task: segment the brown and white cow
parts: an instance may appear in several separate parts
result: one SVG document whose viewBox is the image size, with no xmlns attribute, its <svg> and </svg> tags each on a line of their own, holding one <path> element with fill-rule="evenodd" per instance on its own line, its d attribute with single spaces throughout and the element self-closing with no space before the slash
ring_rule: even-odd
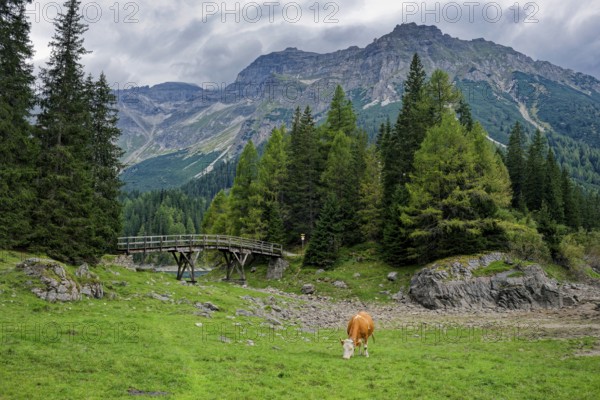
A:
<svg viewBox="0 0 600 400">
<path fill-rule="evenodd" d="M 368 338 L 373 335 L 374 325 L 372 318 L 368 313 L 361 311 L 350 319 L 347 329 L 348 339 L 344 340 L 340 339 L 342 345 L 344 350 L 343 359 L 350 359 L 354 353 L 355 348 L 359 347 L 359 354 L 362 354 L 361 343 L 364 347 L 364 352 L 366 357 L 369 357 L 367 345 Z"/>
</svg>

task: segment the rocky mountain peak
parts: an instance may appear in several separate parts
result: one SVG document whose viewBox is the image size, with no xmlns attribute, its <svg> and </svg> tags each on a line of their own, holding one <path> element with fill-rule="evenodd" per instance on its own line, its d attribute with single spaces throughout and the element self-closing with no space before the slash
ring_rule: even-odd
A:
<svg viewBox="0 0 600 400">
<path fill-rule="evenodd" d="M 417 36 L 423 38 L 430 38 L 442 36 L 444 35 L 440 29 L 435 26 L 421 25 L 420 26 L 413 22 L 409 23 L 405 23 L 396 25 L 394 29 L 391 33 L 385 36 Z"/>
</svg>

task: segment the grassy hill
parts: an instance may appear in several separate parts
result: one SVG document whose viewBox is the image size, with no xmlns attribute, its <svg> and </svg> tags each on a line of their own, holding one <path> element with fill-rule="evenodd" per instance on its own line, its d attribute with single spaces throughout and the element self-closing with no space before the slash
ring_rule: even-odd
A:
<svg viewBox="0 0 600 400">
<path fill-rule="evenodd" d="M 172 399 L 303 399 L 464 398 L 593 399 L 598 393 L 597 368 L 599 357 L 575 357 L 576 352 L 592 348 L 598 339 L 584 338 L 562 340 L 525 338 L 514 340 L 485 340 L 472 335 L 468 327 L 455 326 L 453 340 L 426 340 L 415 331 L 402 328 L 380 327 L 369 347 L 370 358 L 341 359 L 340 330 L 328 328 L 304 331 L 290 322 L 274 327 L 258 317 L 243 317 L 236 311 L 249 308 L 248 296 L 284 304 L 294 302 L 302 306 L 304 300 L 279 296 L 206 279 L 195 286 L 182 285 L 170 275 L 148 272 L 135 272 L 108 264 L 92 268 L 104 284 L 106 295 L 102 300 L 86 300 L 70 303 L 48 303 L 31 294 L 29 279 L 14 267 L 29 255 L 0 251 L 0 399 L 129 399 L 133 396 Z M 349 261 L 335 271 L 323 274 L 323 278 L 342 278 L 351 284 L 350 272 L 362 274 L 351 294 L 366 299 L 378 297 L 371 290 L 395 290 L 405 285 L 407 274 L 393 286 L 385 286 L 386 267 L 364 258 L 360 261 Z M 220 308 L 205 318 L 197 305 L 210 302 Z M 407 316 L 407 321 L 434 322 L 435 314 Z M 315 272 L 295 269 L 290 268 L 301 278 Z M 329 292 L 334 296 L 349 297 L 348 293 Z M 68 272 L 73 273 L 76 267 L 66 266 Z M 284 280 L 279 285 L 296 285 Z"/>
</svg>

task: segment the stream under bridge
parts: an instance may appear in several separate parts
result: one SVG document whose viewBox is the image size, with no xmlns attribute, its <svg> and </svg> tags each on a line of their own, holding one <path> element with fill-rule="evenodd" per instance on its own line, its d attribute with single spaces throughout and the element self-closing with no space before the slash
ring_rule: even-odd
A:
<svg viewBox="0 0 600 400">
<path fill-rule="evenodd" d="M 201 251 L 214 250 L 221 252 L 226 262 L 226 281 L 231 281 L 233 273 L 237 272 L 240 276 L 242 284 L 246 282 L 245 268 L 259 255 L 274 258 L 281 258 L 283 254 L 283 248 L 281 244 L 267 242 L 234 236 L 197 234 L 192 235 L 145 236 L 123 237 L 118 238 L 117 249 L 119 253 L 128 255 L 135 254 L 144 254 L 164 252 L 168 252 L 172 254 L 178 265 L 177 279 L 181 280 L 185 272 L 189 269 L 191 282 L 195 284 L 195 264 Z"/>
</svg>

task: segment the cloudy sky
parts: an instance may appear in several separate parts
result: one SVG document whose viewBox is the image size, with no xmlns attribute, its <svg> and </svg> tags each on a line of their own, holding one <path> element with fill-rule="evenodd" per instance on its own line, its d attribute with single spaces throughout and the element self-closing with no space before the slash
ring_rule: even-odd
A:
<svg viewBox="0 0 600 400">
<path fill-rule="evenodd" d="M 443 32 L 462 39 L 484 38 L 511 47 L 532 57 L 600 77 L 600 2 L 596 0 L 553 0 L 521 1 L 517 0 L 477 1 L 463 0 L 453 1 L 335 0 L 310 1 L 264 0 L 251 1 L 149 0 L 82 0 L 82 15 L 90 27 L 85 36 L 85 47 L 94 52 L 83 59 L 87 71 L 97 76 L 103 70 L 114 87 L 150 85 L 168 81 L 180 81 L 200 84 L 233 82 L 240 71 L 260 55 L 294 46 L 304 51 L 329 52 L 355 45 L 364 47 L 377 38 L 392 31 L 395 25 L 408 22 L 438 26 Z M 63 0 L 34 2 L 27 7 L 32 26 L 32 37 L 36 51 L 35 66 L 44 65 L 49 55 L 48 43 L 53 35 L 53 19 L 62 8 Z"/>
</svg>

